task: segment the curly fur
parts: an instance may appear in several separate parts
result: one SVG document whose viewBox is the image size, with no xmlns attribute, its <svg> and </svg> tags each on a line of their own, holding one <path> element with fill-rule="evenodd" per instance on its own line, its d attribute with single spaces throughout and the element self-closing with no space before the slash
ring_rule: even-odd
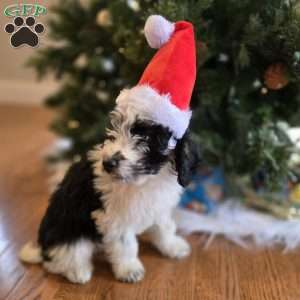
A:
<svg viewBox="0 0 300 300">
<path fill-rule="evenodd" d="M 63 275 L 72 282 L 81 283 L 87 282 L 92 277 L 92 257 L 96 249 L 100 245 L 111 265 L 116 278 L 123 281 L 134 282 L 141 280 L 144 275 L 144 268 L 138 257 L 138 245 L 136 236 L 148 230 L 154 245 L 165 255 L 170 257 L 179 258 L 187 256 L 190 251 L 189 245 L 180 237 L 176 233 L 176 227 L 172 217 L 173 208 L 177 205 L 182 189 L 178 182 L 185 183 L 184 177 L 188 176 L 187 165 L 190 156 L 186 147 L 182 147 L 186 139 L 179 142 L 177 150 L 170 149 L 170 140 L 175 138 L 169 128 L 148 119 L 133 110 L 129 110 L 125 112 L 117 107 L 111 114 L 111 126 L 107 130 L 107 137 L 105 141 L 94 148 L 81 161 L 74 164 L 66 174 L 63 180 L 51 197 L 49 206 L 41 222 L 38 238 L 38 245 L 34 248 L 27 245 L 21 252 L 20 256 L 23 261 L 34 263 L 42 262 L 44 267 L 50 272 Z"/>
</svg>

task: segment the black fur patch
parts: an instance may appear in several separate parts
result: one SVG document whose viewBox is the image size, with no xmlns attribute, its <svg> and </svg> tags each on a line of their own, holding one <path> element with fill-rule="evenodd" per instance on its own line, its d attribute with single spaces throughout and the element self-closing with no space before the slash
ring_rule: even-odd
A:
<svg viewBox="0 0 300 300">
<path fill-rule="evenodd" d="M 178 174 L 178 183 L 184 187 L 188 185 L 196 171 L 197 168 L 202 161 L 199 147 L 195 141 L 193 141 L 189 132 L 186 132 L 184 136 L 177 143 L 175 150 L 175 156 L 176 170 Z"/>
<path fill-rule="evenodd" d="M 137 142 L 137 147 L 141 146 L 142 147 L 146 146 L 147 150 L 145 151 L 143 156 L 135 168 L 135 172 L 140 175 L 143 174 L 157 174 L 161 168 L 165 163 L 169 161 L 169 153 L 167 153 L 169 141 L 172 135 L 171 131 L 167 128 L 161 125 L 153 123 L 149 121 L 145 121 L 137 120 L 133 125 L 130 131 L 132 135 L 138 137 Z"/>
<path fill-rule="evenodd" d="M 69 244 L 81 238 L 85 238 L 94 241 L 101 241 L 101 236 L 97 231 L 94 221 L 91 218 L 91 212 L 95 210 L 103 207 L 101 201 L 101 193 L 95 192 L 93 184 L 94 176 L 91 162 L 84 158 L 80 162 L 76 163 L 70 168 L 62 182 L 52 196 L 48 208 L 39 228 L 38 242 L 42 248 L 44 253 L 50 247 L 66 243 Z"/>
</svg>

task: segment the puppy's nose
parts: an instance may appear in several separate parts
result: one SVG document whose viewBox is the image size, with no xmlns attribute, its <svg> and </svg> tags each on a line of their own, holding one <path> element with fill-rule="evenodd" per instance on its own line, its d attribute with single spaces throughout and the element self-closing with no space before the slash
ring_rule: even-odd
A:
<svg viewBox="0 0 300 300">
<path fill-rule="evenodd" d="M 117 167 L 119 163 L 119 159 L 114 157 L 103 161 L 103 166 L 104 170 L 108 173 L 110 173 Z"/>
</svg>

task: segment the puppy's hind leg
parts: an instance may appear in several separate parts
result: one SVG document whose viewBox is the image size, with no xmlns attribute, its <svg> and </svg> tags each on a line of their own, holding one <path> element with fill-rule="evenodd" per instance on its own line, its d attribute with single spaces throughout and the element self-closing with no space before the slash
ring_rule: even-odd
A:
<svg viewBox="0 0 300 300">
<path fill-rule="evenodd" d="M 64 276 L 70 281 L 74 283 L 80 283 L 82 284 L 88 282 L 91 278 L 93 269 L 92 262 L 92 257 L 94 250 L 95 246 L 93 242 L 83 239 L 79 240 L 69 244 L 64 244 L 56 246 L 47 251 L 48 260 L 44 262 L 44 266 L 50 273 L 60 274 Z"/>
</svg>

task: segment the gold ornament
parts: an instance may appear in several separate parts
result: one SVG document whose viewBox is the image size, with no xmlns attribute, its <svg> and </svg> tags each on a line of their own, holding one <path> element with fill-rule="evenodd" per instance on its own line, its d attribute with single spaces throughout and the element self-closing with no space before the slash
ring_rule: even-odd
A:
<svg viewBox="0 0 300 300">
<path fill-rule="evenodd" d="M 290 194 L 290 201 L 294 203 L 300 204 L 300 186 L 299 184 L 295 186 L 292 190 Z"/>
<path fill-rule="evenodd" d="M 266 71 L 264 75 L 264 80 L 267 87 L 272 90 L 279 90 L 285 87 L 289 82 L 287 74 L 287 69 L 285 65 L 281 63 L 277 63 L 269 66 Z"/>
<path fill-rule="evenodd" d="M 264 95 L 266 95 L 268 93 L 268 89 L 264 87 L 261 89 L 261 93 Z"/>
<path fill-rule="evenodd" d="M 88 62 L 88 59 L 86 55 L 84 54 L 82 54 L 78 56 L 74 63 L 75 66 L 79 68 L 83 68 L 87 66 Z"/>
<path fill-rule="evenodd" d="M 112 21 L 110 11 L 106 9 L 103 9 L 99 11 L 96 18 L 96 23 L 100 26 L 104 27 L 108 27 L 112 25 Z"/>
<path fill-rule="evenodd" d="M 75 120 L 70 120 L 68 123 L 68 127 L 71 129 L 77 129 L 80 125 L 79 121 Z"/>
</svg>

